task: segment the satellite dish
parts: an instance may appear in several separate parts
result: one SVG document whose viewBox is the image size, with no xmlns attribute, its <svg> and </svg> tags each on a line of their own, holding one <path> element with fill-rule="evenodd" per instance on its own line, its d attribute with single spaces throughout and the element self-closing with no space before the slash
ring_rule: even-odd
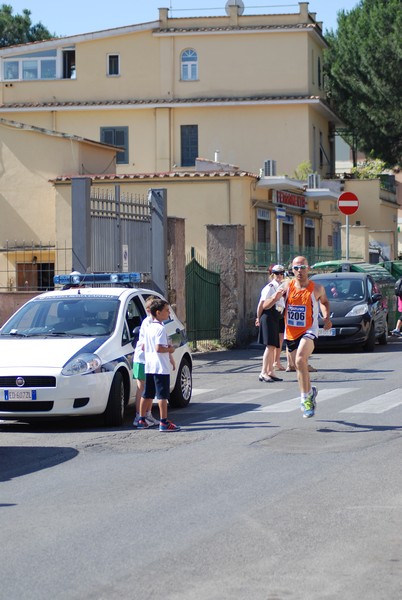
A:
<svg viewBox="0 0 402 600">
<path fill-rule="evenodd" d="M 225 8 L 227 14 L 229 17 L 230 11 L 229 7 L 232 6 L 237 6 L 238 8 L 238 15 L 242 15 L 244 11 L 244 5 L 243 0 L 227 0 Z"/>
</svg>

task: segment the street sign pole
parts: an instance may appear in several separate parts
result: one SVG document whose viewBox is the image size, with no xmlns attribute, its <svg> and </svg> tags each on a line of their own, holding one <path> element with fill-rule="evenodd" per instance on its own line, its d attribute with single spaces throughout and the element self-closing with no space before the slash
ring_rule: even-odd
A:
<svg viewBox="0 0 402 600">
<path fill-rule="evenodd" d="M 286 218 L 286 209 L 283 207 L 277 207 L 276 210 L 276 225 L 277 253 L 277 264 L 281 264 L 282 262 L 281 255 L 280 234 L 280 220 Z"/>
<path fill-rule="evenodd" d="M 277 251 L 277 264 L 281 264 L 281 260 L 280 241 L 280 219 L 277 214 L 276 223 L 276 231 Z"/>
<path fill-rule="evenodd" d="M 349 261 L 349 215 L 346 215 L 346 261 Z"/>
</svg>

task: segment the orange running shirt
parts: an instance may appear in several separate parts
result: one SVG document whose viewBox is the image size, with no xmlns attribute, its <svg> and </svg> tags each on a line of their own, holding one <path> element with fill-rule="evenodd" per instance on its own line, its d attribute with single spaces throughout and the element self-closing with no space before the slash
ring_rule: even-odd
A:
<svg viewBox="0 0 402 600">
<path fill-rule="evenodd" d="M 287 291 L 286 304 L 286 322 L 285 339 L 290 340 L 296 340 L 308 331 L 310 331 L 318 338 L 318 320 L 319 304 L 314 295 L 314 290 L 315 286 L 314 282 L 310 281 L 307 288 L 297 289 L 295 280 L 291 280 Z"/>
</svg>

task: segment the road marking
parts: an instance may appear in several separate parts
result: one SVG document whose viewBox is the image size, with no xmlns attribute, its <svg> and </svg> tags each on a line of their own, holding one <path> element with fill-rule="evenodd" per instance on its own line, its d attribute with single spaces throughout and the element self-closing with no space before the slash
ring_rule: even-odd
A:
<svg viewBox="0 0 402 600">
<path fill-rule="evenodd" d="M 210 400 L 205 401 L 205 404 L 219 404 L 226 403 L 230 404 L 257 403 L 261 404 L 264 400 L 269 401 L 271 396 L 276 395 L 286 394 L 286 388 L 280 388 L 273 385 L 266 385 L 264 388 L 240 390 L 231 394 L 225 394 Z M 355 413 L 380 414 L 402 405 L 402 390 L 398 388 L 372 398 L 363 402 L 338 411 L 340 413 Z M 272 404 L 258 407 L 244 412 L 283 413 L 287 413 L 300 410 L 300 395 L 293 398 Z M 344 395 L 352 395 L 363 388 L 319 388 L 317 400 L 318 408 L 322 402 L 334 399 Z M 209 392 L 216 392 L 216 389 L 196 388 L 193 391 L 193 396 L 197 396 Z"/>
<path fill-rule="evenodd" d="M 385 412 L 402 404 L 402 393 L 400 388 L 399 388 L 374 397 L 368 400 L 340 411 L 342 413 L 364 413 L 379 414 Z"/>
<path fill-rule="evenodd" d="M 271 405 L 266 406 L 255 409 L 254 412 L 275 413 L 282 413 L 291 412 L 295 410 L 300 410 L 300 395 L 298 397 Z M 331 389 L 325 388 L 327 389 L 318 390 L 317 404 L 319 405 L 322 401 L 327 401 L 342 395 L 349 394 L 356 391 L 357 388 L 343 388 Z"/>
<path fill-rule="evenodd" d="M 193 388 L 192 391 L 192 396 L 200 395 L 205 393 L 213 391 L 213 389 L 197 388 Z"/>
</svg>

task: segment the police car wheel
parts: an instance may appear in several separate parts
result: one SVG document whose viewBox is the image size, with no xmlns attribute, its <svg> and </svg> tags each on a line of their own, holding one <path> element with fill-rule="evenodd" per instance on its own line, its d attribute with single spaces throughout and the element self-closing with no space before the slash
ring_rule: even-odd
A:
<svg viewBox="0 0 402 600">
<path fill-rule="evenodd" d="M 125 388 L 122 374 L 117 371 L 113 380 L 110 391 L 107 406 L 104 415 L 104 425 L 114 427 L 123 425 L 125 402 Z"/>
<path fill-rule="evenodd" d="M 192 377 L 191 366 L 189 362 L 186 358 L 183 358 L 178 370 L 175 387 L 171 393 L 169 403 L 173 407 L 182 408 L 188 405 L 190 401 L 192 392 Z"/>
</svg>

